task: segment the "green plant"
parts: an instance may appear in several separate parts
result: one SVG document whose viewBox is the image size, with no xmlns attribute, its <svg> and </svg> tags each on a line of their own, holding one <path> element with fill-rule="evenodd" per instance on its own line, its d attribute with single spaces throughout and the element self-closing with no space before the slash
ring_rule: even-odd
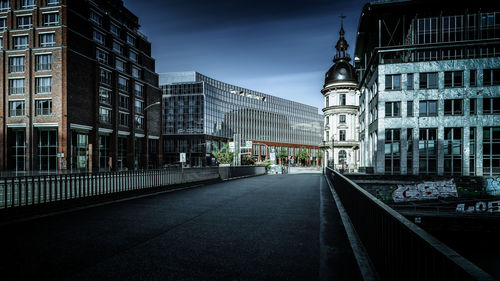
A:
<svg viewBox="0 0 500 281">
<path fill-rule="evenodd" d="M 281 148 L 281 149 L 278 153 L 277 158 L 282 160 L 281 164 L 282 163 L 283 164 L 288 156 L 287 152 L 285 148 Z"/>
<path fill-rule="evenodd" d="M 256 162 L 255 165 L 258 166 L 262 166 L 266 168 L 266 171 L 269 171 L 270 170 L 271 162 L 270 160 L 266 160 L 261 162 Z"/>
<path fill-rule="evenodd" d="M 212 154 L 213 154 L 219 164 L 228 164 L 232 163 L 233 159 L 234 153 L 229 151 L 229 144 L 227 143 L 225 143 L 220 149 L 216 146 L 214 144 Z"/>
</svg>

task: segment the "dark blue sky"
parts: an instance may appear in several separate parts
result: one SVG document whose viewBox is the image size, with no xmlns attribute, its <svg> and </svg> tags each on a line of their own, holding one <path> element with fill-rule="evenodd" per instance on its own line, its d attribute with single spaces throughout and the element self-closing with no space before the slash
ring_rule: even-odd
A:
<svg viewBox="0 0 500 281">
<path fill-rule="evenodd" d="M 142 32 L 147 35 L 153 46 L 153 56 L 156 60 L 156 72 L 165 72 L 194 70 L 221 81 L 322 108 L 322 96 L 320 92 L 324 82 L 322 77 L 332 64 L 331 60 L 335 52 L 334 46 L 338 39 L 340 26 L 340 14 L 347 16 L 344 25 L 351 55 L 354 48 L 357 25 L 361 10 L 366 0 L 310 0 L 268 1 L 262 0 L 238 1 L 220 0 L 216 1 L 196 0 L 124 0 L 125 6 L 139 17 Z"/>
</svg>

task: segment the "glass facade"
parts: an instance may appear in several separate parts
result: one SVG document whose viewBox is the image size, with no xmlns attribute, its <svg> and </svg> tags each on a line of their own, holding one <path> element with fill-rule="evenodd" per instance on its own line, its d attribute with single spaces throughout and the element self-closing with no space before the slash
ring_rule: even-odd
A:
<svg viewBox="0 0 500 281">
<path fill-rule="evenodd" d="M 322 120 L 317 108 L 217 81 L 196 72 L 185 72 L 181 73 L 169 73 L 160 75 L 160 83 L 165 96 L 163 100 L 163 135 L 190 134 L 200 134 L 231 139 L 234 134 L 241 134 L 243 140 L 257 140 L 273 142 L 318 146 L 321 142 Z"/>
</svg>

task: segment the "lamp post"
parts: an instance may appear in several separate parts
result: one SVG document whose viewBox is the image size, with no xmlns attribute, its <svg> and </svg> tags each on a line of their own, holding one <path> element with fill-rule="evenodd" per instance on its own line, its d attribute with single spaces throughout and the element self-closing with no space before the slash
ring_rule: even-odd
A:
<svg viewBox="0 0 500 281">
<path fill-rule="evenodd" d="M 133 130 L 133 136 L 134 154 L 134 170 L 137 170 L 138 168 L 138 162 L 136 148 L 136 140 L 135 129 L 136 131 L 138 124 L 139 126 L 139 116 L 136 115 L 135 118 L 135 126 Z M 159 105 L 162 103 L 159 101 L 157 101 L 145 107 L 141 112 L 143 114 L 143 116 L 146 111 L 147 110 L 153 106 Z M 142 125 L 144 129 L 144 124 L 142 124 Z"/>
</svg>

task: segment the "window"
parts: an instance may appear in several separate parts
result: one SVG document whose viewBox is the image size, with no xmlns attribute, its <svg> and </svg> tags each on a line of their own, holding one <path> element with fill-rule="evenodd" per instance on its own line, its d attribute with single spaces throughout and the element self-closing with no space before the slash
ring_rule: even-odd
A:
<svg viewBox="0 0 500 281">
<path fill-rule="evenodd" d="M 135 37 L 134 37 L 129 34 L 127 34 L 127 43 L 133 46 L 135 46 L 135 39 L 136 41 Z"/>
<path fill-rule="evenodd" d="M 483 85 L 486 86 L 500 85 L 500 68 L 498 69 L 484 69 L 483 72 Z"/>
<path fill-rule="evenodd" d="M 0 37 L 0 50 L 4 49 L 3 48 L 3 37 Z"/>
<path fill-rule="evenodd" d="M 120 93 L 119 98 L 119 107 L 129 109 L 129 97 L 125 95 L 121 95 Z"/>
<path fill-rule="evenodd" d="M 470 70 L 470 87 L 477 86 L 477 72 L 474 68 L 474 70 Z"/>
<path fill-rule="evenodd" d="M 463 85 L 463 71 L 446 71 L 444 74 L 445 78 L 444 82 L 444 86 L 445 88 L 454 87 L 462 87 Z"/>
<path fill-rule="evenodd" d="M 36 55 L 35 59 L 36 63 L 36 71 L 48 71 L 52 69 L 52 55 L 50 54 L 44 54 L 42 55 Z"/>
<path fill-rule="evenodd" d="M 500 127 L 483 127 L 483 176 L 496 176 L 500 175 Z"/>
<path fill-rule="evenodd" d="M 399 117 L 400 115 L 400 108 L 401 102 L 385 102 L 385 117 Z"/>
<path fill-rule="evenodd" d="M 43 14 L 43 24 L 46 26 L 58 25 L 59 23 L 59 14 L 57 13 L 45 13 L 47 14 Z"/>
<path fill-rule="evenodd" d="M 431 101 L 420 101 L 419 104 L 419 116 L 437 116 L 437 101 L 433 100 Z"/>
<path fill-rule="evenodd" d="M 118 52 L 116 53 L 122 54 L 123 52 L 123 48 L 122 44 L 119 43 L 115 41 L 113 41 L 113 51 Z"/>
<path fill-rule="evenodd" d="M 132 51 L 130 51 L 129 54 L 129 59 L 134 62 L 137 63 L 138 63 L 138 54 L 136 52 Z"/>
<path fill-rule="evenodd" d="M 93 33 L 93 37 L 94 41 L 95 41 L 103 45 L 105 44 L 105 38 L 104 34 L 98 31 L 94 30 Z"/>
<path fill-rule="evenodd" d="M 142 116 L 135 116 L 136 120 L 135 120 L 136 122 L 135 127 L 138 129 L 144 129 L 144 117 Z M 201 149 L 201 146 L 200 148 L 196 147 L 199 149 Z M 196 152 L 200 152 L 202 151 L 198 151 Z"/>
<path fill-rule="evenodd" d="M 442 19 L 442 42 L 446 42 L 461 41 L 463 38 L 463 17 L 464 16 L 461 15 L 457 16 L 443 16 Z"/>
<path fill-rule="evenodd" d="M 107 124 L 111 123 L 111 119 L 112 115 L 111 116 L 112 111 L 111 109 L 103 107 L 100 107 L 99 112 L 99 119 L 101 123 L 105 123 Z"/>
<path fill-rule="evenodd" d="M 414 75 L 413 73 L 409 73 L 408 75 L 407 73 L 407 90 L 413 90 L 414 88 Z"/>
<path fill-rule="evenodd" d="M 346 121 L 346 115 L 340 115 L 339 118 L 339 122 L 341 123 L 345 123 Z"/>
<path fill-rule="evenodd" d="M 53 129 L 49 130 L 45 129 L 38 129 L 38 165 L 40 170 L 44 170 L 48 171 L 57 169 L 57 141 L 58 137 L 57 133 L 57 129 Z"/>
<path fill-rule="evenodd" d="M 36 77 L 36 92 L 37 94 L 44 93 L 51 93 L 52 89 L 52 77 Z"/>
<path fill-rule="evenodd" d="M 462 175 L 462 128 L 444 128 L 444 173 L 448 175 Z"/>
<path fill-rule="evenodd" d="M 106 104 L 111 105 L 111 99 L 112 91 L 108 89 L 104 88 L 100 87 L 102 88 L 99 88 L 99 101 L 102 103 Z"/>
<path fill-rule="evenodd" d="M 109 57 L 108 53 L 100 49 L 96 49 L 96 59 L 101 63 L 108 64 L 108 61 Z"/>
<path fill-rule="evenodd" d="M 14 129 L 11 131 L 13 135 L 11 148 L 12 149 L 10 155 L 9 163 L 15 164 L 15 171 L 26 171 L 26 133 L 24 128 L 20 129 Z"/>
<path fill-rule="evenodd" d="M 99 146 L 99 169 L 103 171 L 109 171 L 110 167 L 109 162 L 109 157 L 111 157 L 110 148 L 110 136 L 108 135 L 103 135 L 99 134 L 98 140 Z"/>
<path fill-rule="evenodd" d="M 135 113 L 139 114 L 143 114 L 144 106 L 144 102 L 140 100 L 135 100 Z"/>
<path fill-rule="evenodd" d="M 27 34 L 22 36 L 13 36 L 14 49 L 25 49 L 29 47 L 29 42 Z"/>
<path fill-rule="evenodd" d="M 25 114 L 25 101 L 9 101 L 9 116 L 11 117 L 15 117 L 24 116 Z"/>
<path fill-rule="evenodd" d="M 22 8 L 31 8 L 35 6 L 35 0 L 23 0 L 21 1 L 22 5 Z"/>
<path fill-rule="evenodd" d="M 47 5 L 55 5 L 59 3 L 59 0 L 47 0 Z"/>
<path fill-rule="evenodd" d="M 93 11 L 90 11 L 90 20 L 96 24 L 100 26 L 102 26 L 102 16 Z"/>
<path fill-rule="evenodd" d="M 52 113 L 52 100 L 50 99 L 44 99 L 42 100 L 37 100 L 35 101 L 36 111 L 36 115 L 39 116 L 44 116 L 51 115 Z"/>
<path fill-rule="evenodd" d="M 434 43 L 438 42 L 438 19 L 439 18 L 436 17 L 432 18 L 424 18 L 418 19 L 417 32 L 417 38 L 418 44 Z"/>
<path fill-rule="evenodd" d="M 25 79 L 23 78 L 19 78 L 21 79 L 9 79 L 9 94 L 11 95 L 24 94 L 25 92 Z"/>
<path fill-rule="evenodd" d="M 500 35 L 498 32 L 499 17 L 498 13 L 481 13 L 481 38 L 484 39 L 489 39 L 498 38 Z"/>
<path fill-rule="evenodd" d="M 325 101 L 325 107 L 328 107 L 329 105 L 329 96 L 326 96 Z"/>
<path fill-rule="evenodd" d="M 476 115 L 477 113 L 477 99 L 475 98 L 471 98 L 470 101 L 470 115 Z"/>
<path fill-rule="evenodd" d="M 420 73 L 420 78 L 419 85 L 420 89 L 437 89 L 438 87 L 438 74 L 437 72 L 433 72 L 431 73 Z"/>
<path fill-rule="evenodd" d="M 18 16 L 17 19 L 17 27 L 20 29 L 24 29 L 32 27 L 32 17 L 31 15 L 27 15 L 25 16 Z"/>
<path fill-rule="evenodd" d="M 339 141 L 346 141 L 346 131 L 344 130 L 339 130 Z"/>
<path fill-rule="evenodd" d="M 463 113 L 463 100 L 461 99 L 446 99 L 448 100 L 444 100 L 444 115 L 462 115 Z"/>
<path fill-rule="evenodd" d="M 110 25 L 110 32 L 114 35 L 118 37 L 120 36 L 120 34 L 119 27 L 116 25 L 112 23 Z"/>
<path fill-rule="evenodd" d="M 385 75 L 385 89 L 388 90 L 400 90 L 401 88 L 401 76 L 400 74 L 397 74 L 393 75 Z"/>
<path fill-rule="evenodd" d="M 477 128 L 473 127 L 470 127 L 470 131 L 469 132 L 470 135 L 469 140 L 470 138 L 469 145 L 469 150 L 470 154 L 469 156 L 470 160 L 470 164 L 469 168 L 470 172 L 470 176 L 474 176 L 476 173 L 476 156 L 475 158 L 476 152 L 475 150 L 476 146 L 476 134 Z"/>
<path fill-rule="evenodd" d="M 24 72 L 25 70 L 25 57 L 23 56 L 18 56 L 14 57 L 9 57 L 9 73 L 17 73 Z"/>
<path fill-rule="evenodd" d="M 400 137 L 401 129 L 386 129 L 385 134 L 385 172 L 391 174 L 396 174 L 400 172 Z"/>
<path fill-rule="evenodd" d="M 134 66 L 132 68 L 132 76 L 135 78 L 140 78 L 141 76 L 140 69 Z"/>
<path fill-rule="evenodd" d="M 408 117 L 412 117 L 413 115 L 413 101 L 407 101 L 407 115 Z"/>
<path fill-rule="evenodd" d="M 99 81 L 102 83 L 106 84 L 111 85 L 112 81 L 112 75 L 111 71 L 106 70 L 101 68 L 99 71 Z"/>
<path fill-rule="evenodd" d="M 134 88 L 135 96 L 138 97 L 143 98 L 144 96 L 143 90 L 143 86 L 140 84 L 135 83 Z"/>
<path fill-rule="evenodd" d="M 346 105 L 346 95 L 344 94 L 340 94 L 339 97 L 339 105 L 343 106 Z"/>
<path fill-rule="evenodd" d="M 125 78 L 120 76 L 118 79 L 118 85 L 120 90 L 124 91 L 128 91 L 129 89 L 129 80 Z"/>
<path fill-rule="evenodd" d="M 343 169 L 347 163 L 347 154 L 345 150 L 340 150 L 338 156 L 338 161 L 339 165 L 341 165 Z"/>
<path fill-rule="evenodd" d="M 124 112 L 119 112 L 119 125 L 124 126 L 129 126 L 129 114 Z"/>
<path fill-rule="evenodd" d="M 407 174 L 413 174 L 413 128 L 407 128 Z"/>
<path fill-rule="evenodd" d="M 419 172 L 422 174 L 436 174 L 437 170 L 437 129 L 433 128 L 424 128 L 419 130 Z"/>
<path fill-rule="evenodd" d="M 7 20 L 4 16 L 3 18 L 0 18 L 0 31 L 5 31 L 7 28 Z"/>
<path fill-rule="evenodd" d="M 55 46 L 55 33 L 43 33 L 45 34 L 40 34 L 40 46 L 42 47 L 46 47 Z"/>
<path fill-rule="evenodd" d="M 0 0 L 0 12 L 4 12 L 9 10 L 10 8 L 10 0 Z"/>
<path fill-rule="evenodd" d="M 500 114 L 500 98 L 484 98 L 483 101 L 483 114 Z"/>
<path fill-rule="evenodd" d="M 116 60 L 116 69 L 122 72 L 125 72 L 126 71 L 125 66 L 125 62 L 123 60 L 117 59 Z"/>
</svg>

